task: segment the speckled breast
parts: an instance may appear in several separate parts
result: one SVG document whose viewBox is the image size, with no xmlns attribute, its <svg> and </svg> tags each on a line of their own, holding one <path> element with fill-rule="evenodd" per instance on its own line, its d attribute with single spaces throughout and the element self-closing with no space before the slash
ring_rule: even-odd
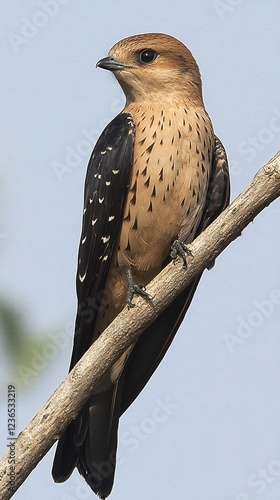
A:
<svg viewBox="0 0 280 500">
<path fill-rule="evenodd" d="M 195 109 L 186 106 L 165 110 L 146 107 L 144 112 L 138 107 L 131 106 L 130 112 L 133 117 L 136 129 L 134 152 L 134 165 L 119 243 L 118 261 L 120 266 L 130 265 L 140 275 L 153 268 L 156 274 L 170 251 L 170 245 L 174 239 L 179 238 L 185 241 L 191 241 L 200 220 L 205 201 L 211 165 L 214 140 L 212 125 L 209 117 L 203 108 Z"/>
</svg>

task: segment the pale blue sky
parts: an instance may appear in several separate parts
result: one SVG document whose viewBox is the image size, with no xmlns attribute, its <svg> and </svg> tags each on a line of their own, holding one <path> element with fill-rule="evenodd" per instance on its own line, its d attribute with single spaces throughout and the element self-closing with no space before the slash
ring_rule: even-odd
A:
<svg viewBox="0 0 280 500">
<path fill-rule="evenodd" d="M 0 8 L 1 56 L 0 102 L 1 208 L 0 235 L 1 269 L 0 297 L 25 310 L 27 322 L 33 330 L 64 332 L 65 347 L 58 348 L 56 359 L 43 370 L 37 383 L 27 385 L 18 395 L 18 432 L 26 425 L 67 373 L 71 350 L 71 329 L 76 309 L 75 288 L 76 257 L 80 231 L 84 177 L 90 150 L 106 123 L 122 108 L 124 101 L 121 90 L 111 74 L 95 68 L 96 61 L 105 56 L 112 45 L 125 36 L 147 32 L 164 32 L 177 37 L 191 49 L 201 69 L 205 104 L 218 135 L 226 147 L 232 172 L 232 199 L 242 190 L 260 167 L 279 149 L 280 138 L 279 51 L 280 38 L 279 31 L 280 5 L 275 1 L 218 0 L 163 2 L 153 0 L 85 1 L 57 0 L 3 2 Z M 280 344 L 279 333 L 280 299 L 279 230 L 280 204 L 277 200 L 220 256 L 211 272 L 206 271 L 189 312 L 166 358 L 144 391 L 120 422 L 120 458 L 111 500 L 187 499 L 192 500 L 280 500 Z M 54 485 L 50 475 L 54 447 L 13 497 L 19 499 L 85 500 L 94 496 L 76 472 L 66 484 Z M 1 393 L 14 380 L 2 353 Z M 6 402 L 1 398 L 1 453 L 6 447 Z"/>
</svg>

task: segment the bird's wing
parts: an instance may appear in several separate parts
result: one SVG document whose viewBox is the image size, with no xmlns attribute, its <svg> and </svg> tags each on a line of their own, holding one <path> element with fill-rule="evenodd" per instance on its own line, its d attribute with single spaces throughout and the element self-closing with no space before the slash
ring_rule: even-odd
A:
<svg viewBox="0 0 280 500">
<path fill-rule="evenodd" d="M 132 170 L 134 139 L 134 126 L 132 118 L 129 114 L 121 113 L 106 127 L 95 146 L 89 162 L 85 183 L 84 210 L 78 259 L 77 284 L 78 310 L 76 320 L 74 341 L 70 369 L 76 364 L 92 343 L 94 327 L 107 278 L 113 254 L 117 243 L 123 217 L 123 213 Z M 73 443 L 73 437 L 77 435 L 77 421 L 72 421 L 61 436 L 56 451 L 52 472 L 55 481 L 60 482 L 66 480 L 72 472 L 78 460 L 78 453 Z M 88 412 L 88 408 L 81 409 L 81 415 Z M 87 425 L 88 415 L 82 421 Z"/>
<path fill-rule="evenodd" d="M 81 237 L 78 256 L 78 265 L 76 283 L 78 303 L 73 350 L 71 359 L 70 370 L 73 367 L 91 345 L 95 322 L 100 309 L 105 286 L 112 258 L 118 239 L 123 217 L 123 213 L 132 171 L 134 138 L 134 124 L 131 116 L 126 113 L 121 113 L 110 122 L 101 135 L 97 142 L 90 158 L 85 183 L 84 208 Z"/>
<path fill-rule="evenodd" d="M 197 230 L 195 237 L 196 237 L 217 218 L 228 205 L 230 198 L 230 183 L 228 162 L 225 149 L 219 138 L 215 135 L 215 142 L 212 163 L 212 168 L 205 205 L 200 224 Z"/>
<path fill-rule="evenodd" d="M 190 304 L 201 276 L 199 275 L 160 315 L 145 331 L 138 340 L 126 364 L 125 369 L 122 375 L 124 379 L 121 406 L 122 413 L 126 410 L 142 390 L 163 358 L 175 335 L 183 319 Z M 229 204 L 230 186 L 228 164 L 225 150 L 220 140 L 216 136 L 212 162 L 212 169 L 207 193 L 206 202 L 199 226 L 194 237 L 197 237 L 207 226 L 211 224 Z"/>
</svg>

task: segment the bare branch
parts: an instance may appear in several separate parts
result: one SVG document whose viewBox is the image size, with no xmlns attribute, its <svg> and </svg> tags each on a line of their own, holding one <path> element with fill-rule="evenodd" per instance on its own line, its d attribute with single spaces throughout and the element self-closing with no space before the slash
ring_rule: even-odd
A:
<svg viewBox="0 0 280 500">
<path fill-rule="evenodd" d="M 139 299 L 135 301 L 136 305 L 132 312 L 127 309 L 123 310 L 91 347 L 29 424 L 19 435 L 16 441 L 16 490 L 21 485 L 58 438 L 71 420 L 75 417 L 93 389 L 97 386 L 102 376 L 114 363 L 120 356 L 140 335 L 145 329 L 174 299 L 179 293 L 225 249 L 260 212 L 280 195 L 280 151 L 266 165 L 259 170 L 249 185 L 223 213 L 190 246 L 193 256 L 188 258 L 188 270 L 183 269 L 181 261 L 168 265 L 150 284 L 148 288 L 149 293 L 154 297 L 152 304 Z M 14 492 L 9 490 L 9 451 L 0 462 L 0 498 L 4 500 L 10 499 Z"/>
</svg>

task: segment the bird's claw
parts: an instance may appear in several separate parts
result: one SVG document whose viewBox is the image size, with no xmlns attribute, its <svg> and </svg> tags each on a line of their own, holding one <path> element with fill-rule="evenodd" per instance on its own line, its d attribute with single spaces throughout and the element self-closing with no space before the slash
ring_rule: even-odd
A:
<svg viewBox="0 0 280 500">
<path fill-rule="evenodd" d="M 129 309 L 135 307 L 135 305 L 132 301 L 134 295 L 140 296 L 147 300 L 152 300 L 152 296 L 146 292 L 146 288 L 144 285 L 138 284 L 139 285 L 134 285 L 131 287 L 129 287 L 127 294 L 127 304 Z"/>
<path fill-rule="evenodd" d="M 134 284 L 132 277 L 131 271 L 127 270 L 128 287 L 127 294 L 127 305 L 129 309 L 135 307 L 135 305 L 132 301 L 133 297 L 136 295 L 141 297 L 147 300 L 152 300 L 153 298 L 151 295 L 146 292 L 146 288 L 144 285 L 140 284 Z"/>
<path fill-rule="evenodd" d="M 171 248 L 171 250 L 170 255 L 173 260 L 174 265 L 175 264 L 175 260 L 178 256 L 179 257 L 183 260 L 183 266 L 187 268 L 187 264 L 186 255 L 188 255 L 192 256 L 192 253 L 189 247 L 183 242 L 178 241 L 180 240 L 176 240 L 172 243 Z"/>
</svg>

